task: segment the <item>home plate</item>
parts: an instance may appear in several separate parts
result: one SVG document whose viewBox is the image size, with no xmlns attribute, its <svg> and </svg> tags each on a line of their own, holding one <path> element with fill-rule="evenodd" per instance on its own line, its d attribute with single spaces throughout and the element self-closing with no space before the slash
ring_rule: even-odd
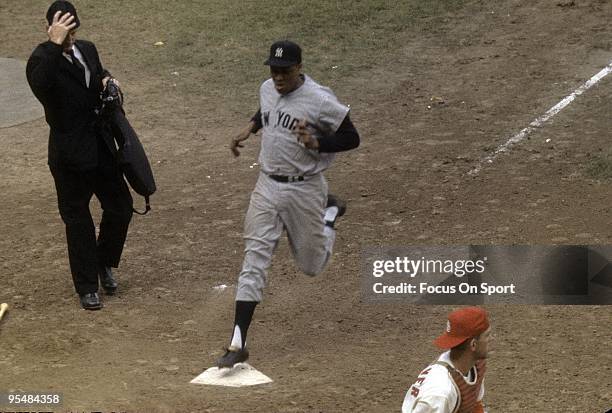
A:
<svg viewBox="0 0 612 413">
<path fill-rule="evenodd" d="M 234 387 L 252 386 L 260 384 L 271 383 L 273 380 L 257 370 L 247 363 L 238 363 L 232 368 L 225 368 L 211 367 L 192 380 L 190 383 L 195 384 L 212 385 Z"/>
</svg>

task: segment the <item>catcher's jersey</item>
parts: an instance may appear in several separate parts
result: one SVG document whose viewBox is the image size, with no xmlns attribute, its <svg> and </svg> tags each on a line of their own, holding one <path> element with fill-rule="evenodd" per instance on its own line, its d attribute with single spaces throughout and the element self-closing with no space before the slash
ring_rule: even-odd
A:
<svg viewBox="0 0 612 413">
<path fill-rule="evenodd" d="M 262 171 L 267 174 L 294 176 L 303 175 L 313 175 L 323 171 L 329 167 L 334 158 L 334 153 L 320 153 L 315 150 L 310 150 L 297 140 L 297 136 L 292 129 L 302 120 L 306 120 L 311 133 L 316 137 L 335 133 L 348 113 L 350 109 L 339 102 L 331 90 L 318 84 L 309 77 L 304 74 L 304 83 L 299 88 L 288 94 L 282 95 L 277 92 L 272 79 L 265 81 L 260 88 L 260 100 L 262 127 L 262 140 L 259 161 Z"/>
<path fill-rule="evenodd" d="M 457 411 L 460 393 L 447 368 L 442 365 L 436 364 L 432 364 L 420 373 L 415 383 L 411 386 L 406 395 L 402 407 L 402 413 L 453 413 Z M 476 384 L 477 380 L 477 375 L 476 368 L 472 368 L 468 377 L 463 377 L 468 385 Z M 450 350 L 438 357 L 438 361 L 444 362 L 454 366 L 450 359 Z M 484 394 L 484 384 L 483 384 L 478 395 L 477 400 L 482 401 Z"/>
</svg>

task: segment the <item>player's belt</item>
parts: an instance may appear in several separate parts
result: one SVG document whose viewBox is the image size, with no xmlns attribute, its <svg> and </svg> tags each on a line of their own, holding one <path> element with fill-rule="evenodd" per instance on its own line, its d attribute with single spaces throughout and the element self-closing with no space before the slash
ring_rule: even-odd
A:
<svg viewBox="0 0 612 413">
<path fill-rule="evenodd" d="M 273 175 L 268 175 L 270 178 L 278 182 L 286 183 L 293 182 L 299 182 L 304 181 L 304 176 L 293 176 Z"/>
</svg>

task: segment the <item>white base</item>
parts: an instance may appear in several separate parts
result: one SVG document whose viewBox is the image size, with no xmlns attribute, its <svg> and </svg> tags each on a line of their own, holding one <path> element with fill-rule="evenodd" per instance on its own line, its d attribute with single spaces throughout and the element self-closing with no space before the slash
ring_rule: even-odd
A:
<svg viewBox="0 0 612 413">
<path fill-rule="evenodd" d="M 271 379 L 251 366 L 247 363 L 238 363 L 232 368 L 225 368 L 211 367 L 192 380 L 190 383 L 194 384 L 213 385 L 233 387 L 239 387 L 256 385 L 260 384 L 271 383 Z"/>
</svg>

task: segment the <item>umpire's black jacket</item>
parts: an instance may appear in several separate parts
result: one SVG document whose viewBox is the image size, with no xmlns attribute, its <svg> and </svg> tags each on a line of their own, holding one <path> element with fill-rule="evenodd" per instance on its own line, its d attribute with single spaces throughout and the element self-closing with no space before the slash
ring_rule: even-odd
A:
<svg viewBox="0 0 612 413">
<path fill-rule="evenodd" d="M 48 163 L 53 168 L 65 168 L 79 170 L 86 170 L 96 168 L 98 161 L 98 147 L 96 127 L 96 110 L 100 104 L 100 93 L 102 89 L 102 79 L 110 74 L 103 68 L 94 43 L 78 39 L 75 44 L 83 56 L 91 73 L 89 88 L 86 84 L 84 74 L 64 56 L 62 47 L 50 41 L 42 43 L 35 48 L 27 64 L 26 73 L 28 82 L 35 95 L 44 107 L 46 120 L 50 127 L 48 154 Z"/>
</svg>

